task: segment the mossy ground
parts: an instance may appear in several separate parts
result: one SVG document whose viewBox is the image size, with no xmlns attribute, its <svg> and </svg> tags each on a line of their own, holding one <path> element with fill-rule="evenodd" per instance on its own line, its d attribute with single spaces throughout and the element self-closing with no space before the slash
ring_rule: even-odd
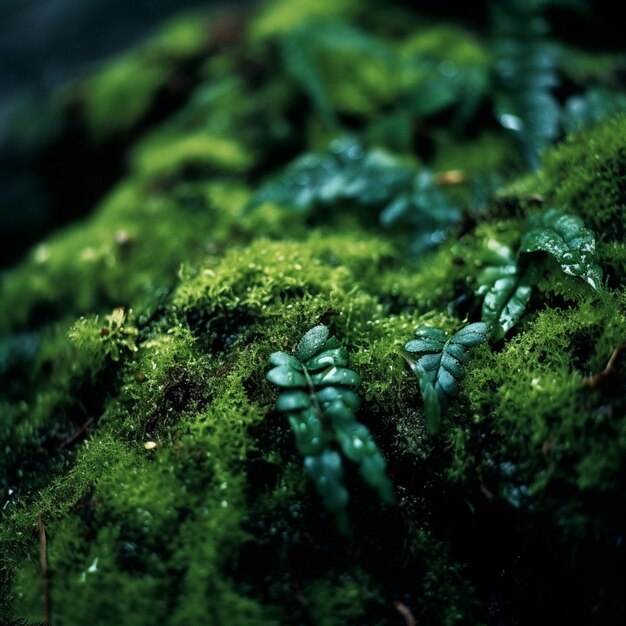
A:
<svg viewBox="0 0 626 626">
<path fill-rule="evenodd" d="M 175 63 L 193 61 L 198 86 L 185 106 L 132 144 L 127 173 L 87 219 L 41 242 L 20 265 L 4 274 L 0 288 L 0 370 L 2 374 L 0 488 L 5 496 L 0 529 L 0 622 L 41 621 L 44 605 L 37 518 L 46 526 L 51 620 L 55 624 L 402 624 L 405 609 L 420 623 L 435 624 L 619 623 L 624 616 L 620 586 L 626 572 L 624 539 L 626 512 L 626 394 L 622 352 L 610 373 L 589 385 L 626 337 L 625 244 L 626 114 L 574 135 L 544 155 L 542 170 L 512 181 L 524 168 L 510 137 L 496 127 L 460 135 L 468 118 L 487 98 L 489 50 L 460 26 L 434 26 L 400 9 L 381 24 L 380 48 L 368 47 L 367 34 L 351 34 L 380 64 L 361 65 L 361 54 L 322 37 L 311 44 L 319 71 L 312 82 L 297 82 L 292 65 L 280 62 L 282 41 L 312 20 L 351 19 L 364 28 L 372 24 L 364 3 L 342 2 L 268 3 L 246 28 L 190 18 L 161 33 L 143 52 L 120 58 L 86 83 L 82 105 L 88 131 L 96 142 L 137 127 Z M 464 220 L 450 239 L 416 262 L 408 257 L 404 232 L 381 232 L 374 215 L 352 209 L 300 216 L 269 204 L 251 212 L 246 207 L 259 182 L 302 150 L 324 146 L 340 124 L 356 126 L 365 138 L 407 155 L 410 151 L 439 171 L 454 170 L 489 179 L 479 191 L 463 185 L 453 192 L 466 207 Z M 452 332 L 479 314 L 475 292 L 489 242 L 514 245 L 520 240 L 524 215 L 547 207 L 578 214 L 595 233 L 606 284 L 601 295 L 549 264 L 522 321 L 506 339 L 474 350 L 459 397 L 448 409 L 440 436 L 425 429 L 418 385 L 399 352 L 416 325 L 429 324 Z M 305 475 L 287 423 L 274 409 L 275 391 L 265 379 L 270 352 L 291 351 L 306 329 L 325 323 L 349 350 L 350 367 L 361 375 L 359 420 L 369 428 L 387 460 L 398 503 L 384 506 L 347 466 L 352 536 L 341 536 Z M 427 133 L 417 128 L 408 142 L 403 132 L 407 112 L 417 115 L 409 94 L 426 86 L 449 52 L 466 81 L 442 86 L 446 112 Z M 129 92 L 136 98 L 119 119 L 108 112 Z M 404 72 L 386 78 L 386 64 L 400 62 Z M 408 62 L 415 54 L 427 60 L 419 72 Z M 405 32 L 399 44 L 389 33 Z M 390 114 L 390 102 L 405 103 Z"/>
</svg>

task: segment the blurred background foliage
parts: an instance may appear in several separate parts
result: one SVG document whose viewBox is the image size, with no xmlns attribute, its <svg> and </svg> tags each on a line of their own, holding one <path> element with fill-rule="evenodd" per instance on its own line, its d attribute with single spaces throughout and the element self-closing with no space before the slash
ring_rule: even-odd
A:
<svg viewBox="0 0 626 626">
<path fill-rule="evenodd" d="M 370 0 L 354 11 L 354 3 L 344 0 L 334 3 L 336 16 L 360 14 L 356 27 L 337 22 L 325 29 L 298 29 L 292 15 L 301 13 L 303 22 L 325 13 L 324 3 L 293 2 L 285 4 L 284 68 L 307 96 L 327 128 L 360 126 L 363 117 L 370 119 L 366 135 L 374 143 L 386 143 L 391 149 L 410 150 L 411 123 L 454 109 L 453 130 L 470 132 L 481 119 L 480 113 L 486 97 L 491 98 L 495 115 L 514 134 L 520 132 L 520 107 L 533 118 L 521 139 L 527 163 L 537 165 L 537 154 L 564 129 L 572 130 L 582 118 L 590 122 L 625 104 L 614 97 L 613 88 L 623 86 L 625 70 L 606 55 L 604 81 L 599 78 L 600 56 L 623 49 L 622 35 L 614 3 L 571 0 L 508 0 L 504 2 L 396 2 L 391 4 Z M 16 262 L 32 244 L 48 232 L 89 212 L 106 191 L 126 172 L 129 148 L 140 137 L 192 97 L 199 110 L 217 101 L 219 89 L 199 68 L 200 61 L 221 46 L 220 41 L 197 48 L 202 26 L 194 34 L 182 26 L 177 39 L 141 50 L 130 60 L 108 62 L 96 81 L 87 79 L 102 63 L 162 27 L 163 21 L 182 11 L 223 7 L 245 20 L 257 3 L 244 0 L 217 2 L 193 0 L 125 3 L 117 1 L 32 0 L 17 3 L 6 0 L 0 3 L 0 267 Z M 414 19 L 401 23 L 395 11 L 400 7 L 423 14 L 421 25 L 444 19 L 442 27 L 406 33 Z M 358 66 L 360 91 L 341 87 L 342 73 Z M 213 150 L 207 137 L 191 146 L 183 142 L 170 148 L 176 152 Z M 365 34 L 369 23 L 386 30 L 390 46 Z M 244 166 L 247 158 L 232 145 L 230 158 L 234 168 Z M 452 23 L 466 24 L 482 43 L 473 40 Z M 174 120 L 169 137 L 163 134 L 153 140 L 169 142 L 178 131 Z M 397 35 L 405 40 L 401 47 L 391 43 Z M 133 85 L 133 97 L 128 99 L 125 85 Z M 258 36 L 262 38 L 264 25 L 260 21 Z M 397 80 L 379 80 L 392 74 Z"/>
</svg>

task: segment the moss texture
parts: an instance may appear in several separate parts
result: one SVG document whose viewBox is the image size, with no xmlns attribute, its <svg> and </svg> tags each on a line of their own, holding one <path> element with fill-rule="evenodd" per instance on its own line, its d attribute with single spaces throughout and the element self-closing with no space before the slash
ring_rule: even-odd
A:
<svg viewBox="0 0 626 626">
<path fill-rule="evenodd" d="M 86 127 L 98 142 L 135 128 L 126 174 L 85 220 L 51 236 L 0 282 L 0 493 L 0 623 L 41 622 L 46 594 L 54 625 L 86 624 L 371 624 L 449 624 L 528 624 L 546 620 L 608 624 L 624 619 L 621 582 L 626 574 L 626 394 L 622 352 L 607 375 L 594 379 L 626 337 L 624 218 L 626 214 L 626 115 L 620 114 L 569 137 L 545 153 L 540 170 L 513 180 L 524 168 L 510 137 L 499 127 L 459 135 L 489 93 L 490 52 L 475 35 L 456 25 L 436 25 L 398 8 L 374 35 L 364 2 L 267 2 L 243 25 L 216 17 L 179 19 L 142 48 L 117 59 L 86 82 L 80 105 Z M 401 347 L 419 324 L 455 331 L 480 314 L 476 292 L 487 249 L 520 243 L 524 216 L 553 207 L 580 216 L 595 233 L 606 284 L 599 294 L 548 261 L 521 323 L 505 339 L 473 349 L 459 397 L 450 404 L 439 436 L 427 433 L 418 383 L 402 359 Z M 367 140 L 421 160 L 438 171 L 461 170 L 475 182 L 451 192 L 465 210 L 451 238 L 418 260 L 409 257 L 403 231 L 381 231 L 374 213 L 350 207 L 299 214 L 268 203 L 252 211 L 248 203 L 261 182 L 303 150 L 316 149 L 351 124 Z M 359 420 L 368 427 L 386 459 L 397 502 L 383 506 L 350 465 L 346 469 L 352 535 L 342 536 L 304 473 L 288 424 L 274 408 L 276 391 L 265 379 L 271 352 L 292 350 L 305 331 L 322 322 L 348 349 L 351 367 L 361 376 Z M 192 63 L 195 85 L 191 97 L 161 124 L 140 129 L 159 91 L 177 63 Z M 293 46 L 300 36 L 310 44 L 316 70 L 308 82 L 294 73 Z M 49 581 L 45 593 L 40 564 L 39 517 L 46 528 Z M 429 120 L 433 131 L 415 130 L 407 143 L 404 123 L 412 118 Z M 433 91 L 433 71 L 462 77 Z M 297 30 L 332 19 L 353 20 L 355 27 L 334 21 L 330 30 Z M 343 48 L 331 34 L 341 31 L 353 37 L 356 46 Z M 359 44 L 378 60 L 365 64 Z M 412 97 L 432 98 L 421 110 Z"/>
</svg>

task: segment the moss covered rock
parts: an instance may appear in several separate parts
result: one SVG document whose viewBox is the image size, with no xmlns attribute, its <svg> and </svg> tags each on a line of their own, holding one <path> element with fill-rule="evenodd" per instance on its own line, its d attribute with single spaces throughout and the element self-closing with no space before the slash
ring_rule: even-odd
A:
<svg viewBox="0 0 626 626">
<path fill-rule="evenodd" d="M 99 75 L 82 106 L 97 136 L 137 127 L 173 60 L 194 63 L 194 95 L 168 119 L 132 138 L 127 172 L 88 218 L 38 244 L 21 264 L 3 274 L 0 286 L 0 488 L 4 497 L 0 530 L 0 621 L 75 624 L 487 624 L 557 622 L 620 623 L 625 558 L 626 446 L 624 241 L 626 116 L 618 114 L 563 141 L 545 153 L 541 170 L 516 178 L 524 166 L 513 142 L 494 122 L 477 135 L 463 130 L 491 94 L 489 50 L 461 26 L 435 25 L 401 9 L 376 34 L 359 2 L 305 3 L 268 2 L 247 24 L 215 35 L 225 48 L 188 20 L 177 22 L 143 52 L 121 57 Z M 350 533 L 344 536 L 308 479 L 289 424 L 275 406 L 277 391 L 266 379 L 270 353 L 293 353 L 303 333 L 322 323 L 347 350 L 351 369 L 360 376 L 358 417 L 384 455 L 396 502 L 382 504 L 348 459 L 344 463 Z M 542 252 L 531 255 L 537 274 L 523 315 L 511 331 L 469 351 L 458 393 L 449 403 L 438 435 L 428 431 L 419 381 L 407 366 L 402 346 L 420 325 L 452 333 L 481 317 L 481 279 L 497 254 L 520 247 L 527 217 L 553 209 L 580 217 L 597 238 L 595 257 L 606 277 L 596 290 Z M 443 242 L 417 257 L 411 255 L 403 225 L 384 230 L 371 197 L 355 203 L 355 194 L 306 210 L 253 200 L 261 184 L 303 150 L 317 150 L 349 126 L 368 144 L 398 151 L 408 168 L 432 167 L 428 180 L 448 194 L 460 214 Z M 309 74 L 294 74 L 294 33 L 307 37 L 316 54 L 302 62 Z M 351 33 L 358 45 L 344 49 L 338 40 L 316 39 L 321 24 Z M 109 120 L 105 109 L 131 91 L 136 98 L 124 117 Z M 380 62 L 352 71 L 363 59 L 359 45 Z M 431 98 L 421 109 L 414 93 Z M 136 69 L 148 59 L 156 71 Z"/>
</svg>

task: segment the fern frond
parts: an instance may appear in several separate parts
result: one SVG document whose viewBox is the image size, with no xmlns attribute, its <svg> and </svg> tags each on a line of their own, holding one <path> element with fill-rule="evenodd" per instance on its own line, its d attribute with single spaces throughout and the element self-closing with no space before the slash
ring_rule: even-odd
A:
<svg viewBox="0 0 626 626">
<path fill-rule="evenodd" d="M 496 103 L 497 117 L 502 125 L 516 134 L 520 140 L 526 160 L 531 167 L 536 168 L 539 164 L 539 153 L 556 139 L 559 133 L 560 108 L 551 91 L 558 83 L 556 68 L 557 52 L 547 37 L 549 29 L 547 21 L 542 17 L 542 10 L 547 3 L 540 0 L 508 0 L 501 3 L 493 3 L 493 20 L 494 44 L 496 52 L 496 73 L 503 90 Z"/>
<path fill-rule="evenodd" d="M 296 357 L 279 351 L 270 355 L 270 362 L 274 367 L 267 373 L 267 379 L 284 390 L 278 397 L 276 406 L 279 411 L 286 414 L 295 436 L 298 450 L 304 457 L 305 470 L 315 485 L 327 509 L 335 515 L 340 531 L 349 532 L 346 510 L 349 495 L 342 482 L 343 471 L 341 456 L 332 444 L 335 443 L 347 458 L 359 465 L 361 475 L 368 484 L 376 490 L 382 500 L 389 503 L 393 501 L 392 486 L 385 472 L 385 462 L 367 427 L 357 421 L 355 411 L 359 405 L 359 397 L 350 389 L 360 382 L 359 375 L 346 367 L 348 363 L 347 351 L 336 338 L 330 337 L 327 326 L 319 325 L 308 331 L 299 342 Z"/>
<path fill-rule="evenodd" d="M 475 294 L 484 296 L 481 320 L 493 326 L 492 337 L 499 340 L 519 322 L 531 297 L 532 290 L 539 278 L 540 265 L 536 253 L 548 254 L 557 262 L 563 273 L 581 279 L 597 291 L 602 291 L 602 271 L 597 263 L 595 253 L 595 234 L 585 227 L 581 219 L 576 216 L 565 214 L 555 209 L 550 209 L 543 214 L 528 216 L 517 256 L 506 246 L 493 246 L 488 255 L 489 261 L 479 276 L 479 285 Z"/>
<path fill-rule="evenodd" d="M 251 201 L 250 208 L 269 202 L 303 212 L 316 208 L 341 206 L 347 202 L 357 206 L 380 210 L 379 220 L 384 227 L 402 224 L 412 228 L 414 233 L 412 251 L 417 254 L 443 241 L 459 218 L 460 212 L 437 185 L 435 176 L 429 170 L 417 170 L 382 150 L 366 150 L 362 144 L 354 138 L 345 137 L 333 141 L 327 153 L 313 153 L 305 155 L 292 163 L 278 176 L 264 185 Z"/>
<path fill-rule="evenodd" d="M 463 377 L 463 367 L 469 359 L 467 350 L 486 341 L 490 327 L 487 323 L 477 322 L 466 326 L 449 338 L 443 330 L 429 327 L 417 327 L 414 333 L 416 338 L 407 342 L 404 347 L 406 360 L 420 382 L 427 428 L 431 433 L 435 434 L 440 431 L 442 414 L 449 401 L 458 395 L 460 383 Z"/>
</svg>

